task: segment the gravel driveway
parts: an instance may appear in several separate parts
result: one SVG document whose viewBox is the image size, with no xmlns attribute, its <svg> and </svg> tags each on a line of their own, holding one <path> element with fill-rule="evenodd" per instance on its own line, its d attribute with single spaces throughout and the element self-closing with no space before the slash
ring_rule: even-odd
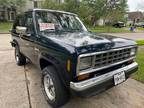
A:
<svg viewBox="0 0 144 108">
<path fill-rule="evenodd" d="M 15 62 L 14 57 L 14 52 L 12 48 L 10 46 L 10 35 L 5 34 L 1 35 L 0 36 L 0 108 L 50 108 L 50 107 L 46 102 L 43 96 L 40 85 L 40 76 L 41 76 L 39 71 L 36 67 L 31 64 L 26 65 L 26 67 L 18 67 Z M 71 97 L 70 102 L 61 108 L 144 108 L 144 84 L 143 84 L 132 79 L 128 79 L 126 82 L 107 91 L 98 95 L 93 97 L 85 98 Z"/>
</svg>

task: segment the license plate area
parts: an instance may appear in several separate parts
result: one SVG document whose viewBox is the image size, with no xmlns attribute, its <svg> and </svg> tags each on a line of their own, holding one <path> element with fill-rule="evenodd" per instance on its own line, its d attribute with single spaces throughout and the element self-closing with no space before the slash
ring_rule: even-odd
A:
<svg viewBox="0 0 144 108">
<path fill-rule="evenodd" d="M 126 80 L 125 76 L 125 72 L 123 71 L 121 72 L 120 72 L 114 75 L 114 84 L 117 85 L 125 81 Z"/>
</svg>

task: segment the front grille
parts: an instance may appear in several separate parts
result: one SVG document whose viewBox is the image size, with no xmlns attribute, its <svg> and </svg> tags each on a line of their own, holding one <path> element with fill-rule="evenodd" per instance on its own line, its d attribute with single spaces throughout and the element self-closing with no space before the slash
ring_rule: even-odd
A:
<svg viewBox="0 0 144 108">
<path fill-rule="evenodd" d="M 135 59 L 135 56 L 137 51 L 137 47 L 132 46 L 130 47 L 121 48 L 117 49 L 113 49 L 105 51 L 96 52 L 87 54 L 83 54 L 78 57 L 77 71 L 77 75 L 81 75 L 89 73 L 92 73 L 100 71 L 104 69 L 107 69 L 112 67 L 118 65 L 128 62 L 130 62 Z M 81 70 L 80 69 L 80 64 L 81 60 L 80 59 L 85 57 L 91 57 L 92 61 L 91 66 L 88 68 Z"/>
<path fill-rule="evenodd" d="M 131 50 L 131 48 L 126 48 L 128 49 L 123 49 L 119 50 L 111 51 L 99 54 L 94 55 L 94 68 L 99 68 L 113 64 L 115 64 L 115 63 L 123 61 L 128 59 L 132 56 L 130 56 Z"/>
</svg>

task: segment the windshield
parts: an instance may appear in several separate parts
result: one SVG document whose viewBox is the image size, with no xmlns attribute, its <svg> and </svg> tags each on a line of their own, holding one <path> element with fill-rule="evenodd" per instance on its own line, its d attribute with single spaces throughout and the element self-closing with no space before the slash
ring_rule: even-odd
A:
<svg viewBox="0 0 144 108">
<path fill-rule="evenodd" d="M 38 28 L 38 31 L 41 32 L 58 32 L 56 31 L 64 32 L 68 32 L 83 31 L 87 31 L 87 30 L 83 24 L 82 23 L 77 16 L 67 14 L 63 13 L 55 12 L 51 12 L 43 11 L 45 12 L 40 11 L 38 12 L 36 12 L 36 20 Z"/>
</svg>

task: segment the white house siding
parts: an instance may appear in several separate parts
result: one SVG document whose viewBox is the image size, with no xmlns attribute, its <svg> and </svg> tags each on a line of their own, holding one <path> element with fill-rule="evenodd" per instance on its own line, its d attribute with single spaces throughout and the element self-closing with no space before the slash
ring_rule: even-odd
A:
<svg viewBox="0 0 144 108">
<path fill-rule="evenodd" d="M 38 8 L 40 8 L 42 4 L 42 2 L 45 0 L 27 0 L 26 4 L 25 5 L 22 9 L 19 10 L 20 13 L 26 11 L 30 9 L 33 9 L 34 7 L 34 1 L 37 1 Z"/>
<path fill-rule="evenodd" d="M 101 26 L 106 25 L 104 23 L 104 19 L 100 19 L 97 21 L 97 25 Z"/>
</svg>

